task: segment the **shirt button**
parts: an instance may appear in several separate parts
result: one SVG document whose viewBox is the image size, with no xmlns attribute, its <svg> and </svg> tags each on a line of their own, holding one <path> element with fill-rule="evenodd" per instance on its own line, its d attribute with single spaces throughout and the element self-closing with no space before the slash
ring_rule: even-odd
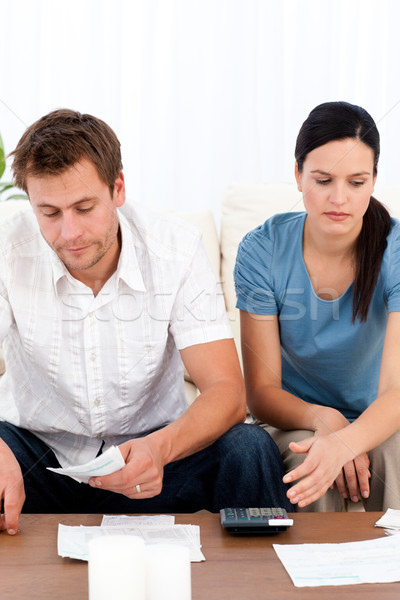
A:
<svg viewBox="0 0 400 600">
<path fill-rule="evenodd" d="M 95 361 L 96 359 L 96 355 L 94 352 L 90 354 L 90 359 L 91 361 Z"/>
<path fill-rule="evenodd" d="M 94 401 L 94 405 L 97 406 L 99 406 L 101 404 L 101 400 L 98 398 L 97 397 Z"/>
</svg>

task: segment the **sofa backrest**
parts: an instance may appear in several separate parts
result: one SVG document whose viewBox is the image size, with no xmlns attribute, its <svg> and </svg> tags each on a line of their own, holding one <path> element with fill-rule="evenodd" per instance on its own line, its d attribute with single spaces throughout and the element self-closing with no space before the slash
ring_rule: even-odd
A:
<svg viewBox="0 0 400 600">
<path fill-rule="evenodd" d="M 235 308 L 236 300 L 233 279 L 233 272 L 238 246 L 245 234 L 259 225 L 275 213 L 304 210 L 302 200 L 295 184 L 287 183 L 255 183 L 253 184 L 236 184 L 228 186 L 222 201 L 222 209 L 220 243 L 221 249 L 221 281 L 223 286 L 226 306 L 229 313 Z"/>
<path fill-rule="evenodd" d="M 177 211 L 169 211 L 174 215 L 183 219 L 199 228 L 202 233 L 202 238 L 207 254 L 216 277 L 219 278 L 220 274 L 220 247 L 216 223 L 212 212 L 208 210 L 202 211 L 185 212 Z"/>
</svg>

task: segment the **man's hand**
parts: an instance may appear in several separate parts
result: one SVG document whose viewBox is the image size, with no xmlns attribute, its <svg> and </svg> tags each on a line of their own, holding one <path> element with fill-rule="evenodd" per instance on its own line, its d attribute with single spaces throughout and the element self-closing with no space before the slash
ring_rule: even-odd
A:
<svg viewBox="0 0 400 600">
<path fill-rule="evenodd" d="M 89 484 L 92 486 L 122 494 L 132 499 L 137 498 L 143 499 L 153 497 L 159 494 L 162 488 L 163 472 L 163 466 L 159 449 L 151 435 L 145 437 L 131 440 L 120 445 L 119 447 L 126 464 L 122 469 L 110 475 L 91 478 Z"/>
<path fill-rule="evenodd" d="M 19 518 L 25 499 L 25 494 L 22 473 L 19 464 L 14 455 L 7 445 L 0 439 L 0 503 L 3 502 L 4 508 L 4 513 L 0 515 L 0 530 L 6 530 L 11 535 L 17 534 L 18 529 L 18 524 Z"/>
</svg>

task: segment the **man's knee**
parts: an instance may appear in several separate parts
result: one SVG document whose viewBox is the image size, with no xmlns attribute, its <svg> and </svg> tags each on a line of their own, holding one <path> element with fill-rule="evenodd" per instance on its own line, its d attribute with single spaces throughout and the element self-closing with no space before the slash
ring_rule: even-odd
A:
<svg viewBox="0 0 400 600">
<path fill-rule="evenodd" d="M 0 421 L 0 437 L 7 446 L 15 453 L 18 449 L 23 443 L 23 430 L 5 421 Z"/>
<path fill-rule="evenodd" d="M 7 445 L 13 453 L 20 465 L 23 472 L 31 470 L 32 466 L 36 466 L 43 463 L 43 467 L 48 466 L 56 467 L 60 466 L 54 454 L 47 445 L 31 432 L 25 429 L 16 426 L 7 422 L 0 422 L 0 437 Z"/>
<path fill-rule="evenodd" d="M 218 440 L 219 448 L 221 455 L 230 456 L 234 456 L 237 461 L 238 465 L 251 462 L 255 465 L 261 462 L 268 465 L 270 469 L 282 471 L 282 460 L 277 446 L 269 434 L 257 425 L 249 424 L 238 424 L 232 428 L 223 436 Z"/>
</svg>

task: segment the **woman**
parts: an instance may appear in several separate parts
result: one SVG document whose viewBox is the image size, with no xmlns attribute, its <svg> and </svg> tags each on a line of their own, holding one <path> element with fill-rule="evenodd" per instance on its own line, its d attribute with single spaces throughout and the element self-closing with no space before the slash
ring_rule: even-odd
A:
<svg viewBox="0 0 400 600">
<path fill-rule="evenodd" d="M 298 188 L 302 193 L 306 212 L 276 215 L 246 236 L 240 245 L 235 268 L 235 283 L 241 317 L 242 350 L 249 409 L 260 423 L 265 423 L 281 450 L 287 472 L 283 480 L 291 485 L 287 497 L 301 510 L 343 510 L 343 498 L 362 499 L 367 510 L 400 509 L 400 477 L 395 463 L 400 441 L 397 431 L 400 427 L 400 225 L 372 195 L 376 178 L 379 155 L 379 134 L 372 118 L 364 109 L 344 102 L 330 102 L 317 106 L 301 127 L 295 149 L 295 172 Z"/>
</svg>

